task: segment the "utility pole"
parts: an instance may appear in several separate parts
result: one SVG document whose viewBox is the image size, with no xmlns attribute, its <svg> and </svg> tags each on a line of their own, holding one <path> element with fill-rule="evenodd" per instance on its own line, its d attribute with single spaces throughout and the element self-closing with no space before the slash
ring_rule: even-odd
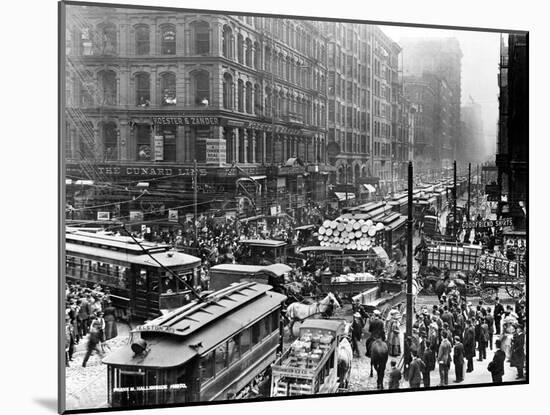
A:
<svg viewBox="0 0 550 415">
<path fill-rule="evenodd" d="M 413 168 L 412 161 L 409 161 L 408 168 L 408 205 L 407 238 L 407 289 L 406 300 L 407 298 L 406 307 L 406 338 L 413 335 L 412 334 L 413 304 L 413 224 Z M 404 345 L 407 345 L 406 340 Z"/>
<path fill-rule="evenodd" d="M 469 163 L 468 166 L 468 191 L 467 210 L 467 221 L 470 221 L 470 214 L 471 188 L 471 163 Z"/>
<path fill-rule="evenodd" d="M 194 160 L 193 179 L 194 201 L 194 226 L 195 240 L 195 244 L 198 250 L 198 235 L 197 214 L 197 198 L 198 184 L 197 163 L 195 158 Z"/>
<path fill-rule="evenodd" d="M 456 159 L 453 163 L 453 200 L 454 201 L 453 208 L 453 235 L 456 240 L 457 234 L 457 181 L 457 172 Z"/>
</svg>

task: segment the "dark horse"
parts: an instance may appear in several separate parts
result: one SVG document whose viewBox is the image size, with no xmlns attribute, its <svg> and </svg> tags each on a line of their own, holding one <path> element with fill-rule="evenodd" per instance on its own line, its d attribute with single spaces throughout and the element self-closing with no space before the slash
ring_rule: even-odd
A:
<svg viewBox="0 0 550 415">
<path fill-rule="evenodd" d="M 379 338 L 377 338 L 369 342 L 367 340 L 367 356 L 370 357 L 371 366 L 370 377 L 373 377 L 373 366 L 377 373 L 377 389 L 383 389 L 383 384 L 384 374 L 388 358 L 388 347 L 386 342 Z"/>
</svg>

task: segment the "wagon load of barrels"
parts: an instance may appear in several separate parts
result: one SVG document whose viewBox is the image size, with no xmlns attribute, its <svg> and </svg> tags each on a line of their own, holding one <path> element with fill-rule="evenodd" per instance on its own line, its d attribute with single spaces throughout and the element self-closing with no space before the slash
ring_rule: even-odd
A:
<svg viewBox="0 0 550 415">
<path fill-rule="evenodd" d="M 375 245 L 375 240 L 377 233 L 384 230 L 384 226 L 381 222 L 375 223 L 372 220 L 340 218 L 333 220 L 325 220 L 318 230 L 318 239 L 321 246 L 331 247 L 333 246 L 342 247 L 349 250 L 366 251 Z"/>
</svg>

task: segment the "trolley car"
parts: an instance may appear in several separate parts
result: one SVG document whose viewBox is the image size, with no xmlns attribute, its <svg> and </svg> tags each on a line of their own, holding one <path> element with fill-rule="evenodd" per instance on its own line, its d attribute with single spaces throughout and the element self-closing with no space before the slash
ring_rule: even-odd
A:
<svg viewBox="0 0 550 415">
<path fill-rule="evenodd" d="M 160 315 L 162 310 L 168 310 L 181 306 L 189 301 L 190 291 L 182 281 L 186 281 L 189 285 L 197 285 L 198 270 L 202 260 L 196 257 L 173 251 L 169 245 L 156 244 L 143 241 L 138 245 L 129 237 L 116 236 L 106 233 L 91 233 L 78 231 L 66 231 L 66 280 L 70 283 L 79 283 L 89 286 L 99 284 L 109 289 L 111 298 L 115 307 L 123 310 L 126 317 L 151 318 Z M 179 276 L 179 279 L 161 267 L 155 260 Z"/>
<path fill-rule="evenodd" d="M 282 329 L 280 317 L 281 307 L 287 297 L 272 291 L 270 286 L 251 282 L 242 282 L 213 293 L 200 302 L 196 300 L 166 315 L 148 322 L 132 331 L 131 345 L 117 350 L 102 361 L 107 365 L 108 379 L 108 403 L 110 407 L 136 407 L 233 399 L 240 396 L 240 392 L 261 377 L 275 360 L 281 349 Z"/>
</svg>

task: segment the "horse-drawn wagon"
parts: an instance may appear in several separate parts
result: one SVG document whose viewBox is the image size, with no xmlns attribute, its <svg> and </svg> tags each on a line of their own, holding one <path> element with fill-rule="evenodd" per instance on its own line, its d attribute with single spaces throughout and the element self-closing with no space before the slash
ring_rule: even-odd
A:
<svg viewBox="0 0 550 415">
<path fill-rule="evenodd" d="M 341 338 L 345 333 L 345 323 L 341 320 L 313 319 L 306 319 L 300 328 L 299 338 L 277 359 L 271 367 L 271 397 L 336 393 L 339 385 L 338 374 L 338 348 Z"/>
<path fill-rule="evenodd" d="M 358 305 L 362 315 L 370 315 L 376 310 L 381 311 L 381 316 L 385 319 L 391 309 L 395 308 L 403 314 L 403 306 L 406 301 L 406 289 L 405 284 L 402 280 L 386 279 L 380 279 L 377 285 L 353 297 L 354 304 Z"/>
<path fill-rule="evenodd" d="M 468 282 L 471 292 L 479 295 L 485 302 L 490 303 L 494 302 L 498 296 L 498 292 L 500 288 L 504 288 L 508 295 L 513 298 L 519 298 L 524 291 L 525 287 L 526 273 L 526 268 L 524 263 L 486 254 L 479 257 L 475 273 L 470 277 Z"/>
</svg>

